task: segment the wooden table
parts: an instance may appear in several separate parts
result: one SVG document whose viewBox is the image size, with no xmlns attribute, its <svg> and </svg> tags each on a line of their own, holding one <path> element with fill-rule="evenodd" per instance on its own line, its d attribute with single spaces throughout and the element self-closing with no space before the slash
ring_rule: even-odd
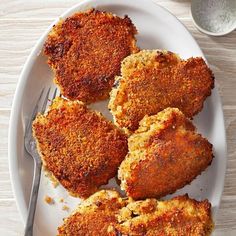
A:
<svg viewBox="0 0 236 236">
<path fill-rule="evenodd" d="M 42 0 L 26 1 L 20 0 L 1 0 L 0 3 L 0 235 L 5 236 L 22 235 L 23 227 L 20 216 L 17 210 L 15 200 L 11 188 L 9 176 L 7 150 L 8 125 L 12 101 L 17 82 L 22 68 L 32 48 L 35 44 L 37 40 L 53 20 L 64 11 L 78 2 L 78 0 Z M 225 182 L 225 186 L 220 211 L 219 209 L 216 225 L 216 235 L 236 235 L 236 31 L 227 36 L 221 37 L 210 37 L 200 33 L 194 26 L 190 14 L 190 1 L 186 0 L 156 0 L 160 5 L 165 7 L 178 17 L 187 27 L 201 47 L 215 74 L 223 105 L 227 131 L 228 153 L 228 165 Z"/>
</svg>

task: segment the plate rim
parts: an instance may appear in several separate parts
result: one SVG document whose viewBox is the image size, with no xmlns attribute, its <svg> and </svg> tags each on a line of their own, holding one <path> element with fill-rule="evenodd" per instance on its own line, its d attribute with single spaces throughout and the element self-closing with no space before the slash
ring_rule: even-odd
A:
<svg viewBox="0 0 236 236">
<path fill-rule="evenodd" d="M 57 23 L 61 18 L 67 17 L 75 11 L 79 11 L 86 7 L 86 4 L 91 4 L 91 9 L 93 5 L 106 2 L 102 0 L 83 0 L 69 8 L 65 11 L 51 23 L 36 42 L 31 51 L 25 62 L 22 70 L 19 77 L 16 88 L 11 109 L 9 125 L 8 134 L 8 156 L 9 170 L 12 189 L 13 193 L 16 203 L 18 211 L 20 214 L 23 223 L 25 224 L 27 213 L 27 206 L 25 207 L 23 194 L 23 190 L 21 187 L 21 182 L 19 176 L 17 156 L 15 148 L 17 144 L 17 138 L 15 137 L 17 133 L 18 121 L 20 117 L 21 105 L 20 98 L 22 99 L 23 92 L 24 88 L 27 83 L 27 78 L 30 71 L 38 55 L 41 51 L 45 40 L 47 36 L 53 25 Z M 221 163 L 224 170 L 224 174 L 221 183 L 222 189 L 218 203 L 217 208 L 214 215 L 216 215 L 220 205 L 223 193 L 226 173 L 227 161 L 227 147 L 226 132 L 224 116 L 221 98 L 217 87 L 215 87 L 215 91 L 218 98 L 218 104 L 220 111 L 222 123 L 223 125 L 222 130 L 224 131 L 221 139 L 224 140 L 224 150 L 222 150 L 224 157 L 224 163 Z M 189 35 L 196 47 L 202 55 L 206 62 L 207 61 L 200 47 L 197 42 L 187 28 L 175 15 L 165 8 L 161 6 L 154 0 L 149 0 L 148 4 L 154 3 L 158 9 L 170 16 L 176 20 L 183 29 L 185 33 Z M 128 6 L 125 4 L 131 1 L 120 0 L 120 5 Z M 136 3 L 147 4 L 147 0 L 136 0 Z M 114 3 L 109 2 L 110 6 Z"/>
</svg>

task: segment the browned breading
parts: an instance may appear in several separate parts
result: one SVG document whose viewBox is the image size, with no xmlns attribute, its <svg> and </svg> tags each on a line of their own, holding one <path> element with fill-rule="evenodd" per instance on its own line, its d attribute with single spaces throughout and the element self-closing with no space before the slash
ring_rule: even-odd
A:
<svg viewBox="0 0 236 236">
<path fill-rule="evenodd" d="M 114 77 L 120 74 L 120 65 L 122 60 L 127 56 L 137 51 L 135 36 L 137 30 L 128 16 L 121 18 L 110 13 L 102 12 L 94 9 L 86 12 L 79 12 L 64 20 L 61 20 L 58 24 L 54 26 L 47 39 L 44 46 L 44 52 L 48 57 L 48 63 L 53 69 L 55 73 L 55 82 L 60 88 L 63 95 L 72 100 L 80 100 L 84 102 L 89 103 L 108 98 L 111 89 L 114 82 Z"/>
<path fill-rule="evenodd" d="M 211 164 L 213 156 L 212 145 L 203 137 L 195 132 L 195 126 L 184 115 L 178 108 L 167 108 L 156 115 L 150 116 L 145 116 L 140 123 L 140 127 L 136 130 L 134 134 L 129 137 L 128 142 L 129 152 L 119 168 L 118 176 L 121 181 L 121 188 L 125 190 L 128 196 L 137 199 L 143 199 L 149 197 L 154 197 L 158 198 L 174 192 L 189 183 L 198 175 Z"/>
<path fill-rule="evenodd" d="M 39 114 L 33 124 L 33 131 L 37 142 L 37 146 L 46 169 L 51 172 L 54 177 L 73 195 L 86 198 L 97 190 L 99 186 L 107 183 L 110 178 L 114 177 L 121 162 L 124 158 L 127 152 L 127 139 L 125 135 L 109 121 L 107 120 L 99 113 L 91 111 L 82 103 L 77 101 L 69 101 L 57 97 L 54 101 L 47 114 L 43 115 Z"/>
<path fill-rule="evenodd" d="M 112 89 L 109 107 L 114 117 L 116 124 L 121 127 L 127 129 L 128 132 L 132 132 L 138 128 L 139 121 L 146 115 L 153 115 L 168 107 L 178 107 L 187 117 L 191 118 L 202 109 L 204 100 L 211 94 L 211 90 L 214 86 L 214 78 L 212 73 L 202 58 L 191 58 L 187 60 L 182 60 L 175 54 L 171 52 L 152 50 L 143 50 L 136 54 L 131 55 L 124 59 L 122 63 L 121 72 L 122 77 L 117 77 L 116 79 L 118 86 Z"/>
<path fill-rule="evenodd" d="M 103 190 L 96 193 L 79 205 L 72 215 L 65 219 L 63 225 L 58 228 L 58 236 L 73 236 L 82 235 L 95 236 L 99 235 L 106 236 L 145 236 L 199 236 L 208 236 L 212 230 L 213 224 L 211 217 L 211 204 L 206 200 L 200 202 L 189 198 L 187 195 L 176 197 L 170 200 L 162 201 L 158 201 L 155 199 L 147 199 L 143 201 L 134 201 L 131 199 L 122 199 L 117 192 L 109 190 Z"/>
<path fill-rule="evenodd" d="M 125 208 L 123 208 L 118 216 L 121 220 L 118 224 L 113 223 L 113 225 L 108 228 L 111 236 L 160 236 L 208 236 L 212 233 L 213 223 L 211 216 L 211 204 L 206 200 L 200 202 L 190 198 L 186 195 L 182 196 L 179 196 L 167 201 L 157 201 L 154 199 L 148 199 L 144 201 L 131 202 Z M 125 214 L 121 213 L 125 212 Z"/>
<path fill-rule="evenodd" d="M 103 190 L 98 192 L 91 196 L 79 205 L 72 215 L 65 219 L 63 225 L 58 228 L 58 236 L 104 236 L 108 235 L 108 228 L 111 223 L 116 223 L 117 221 L 116 216 L 121 208 L 125 205 L 125 201 L 122 200 L 117 192 L 109 190 Z"/>
</svg>

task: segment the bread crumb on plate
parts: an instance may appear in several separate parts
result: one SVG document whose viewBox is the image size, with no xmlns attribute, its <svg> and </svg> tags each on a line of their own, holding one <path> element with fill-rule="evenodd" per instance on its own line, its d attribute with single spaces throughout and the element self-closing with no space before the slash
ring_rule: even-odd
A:
<svg viewBox="0 0 236 236">
<path fill-rule="evenodd" d="M 47 195 L 46 195 L 44 199 L 45 202 L 50 205 L 53 205 L 55 202 L 53 198 Z"/>
</svg>

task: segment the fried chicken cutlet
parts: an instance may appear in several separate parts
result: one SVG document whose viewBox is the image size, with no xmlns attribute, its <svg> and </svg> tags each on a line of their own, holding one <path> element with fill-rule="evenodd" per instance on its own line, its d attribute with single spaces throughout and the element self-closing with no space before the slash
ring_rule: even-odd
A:
<svg viewBox="0 0 236 236">
<path fill-rule="evenodd" d="M 104 236 L 108 235 L 108 228 L 111 223 L 117 223 L 116 216 L 121 208 L 125 206 L 125 201 L 122 200 L 119 195 L 116 191 L 108 190 L 102 190 L 91 196 L 79 205 L 72 215 L 65 219 L 63 225 L 58 228 L 58 236 L 97 236 L 99 235 Z"/>
<path fill-rule="evenodd" d="M 180 59 L 177 54 L 171 52 L 154 50 L 143 50 L 136 54 L 131 55 L 123 60 L 121 68 L 121 77 L 116 77 L 115 87 L 111 90 L 110 97 L 109 107 L 117 125 L 125 129 L 128 134 L 138 129 L 139 121 L 146 115 L 153 115 L 168 107 L 175 107 L 180 109 L 187 117 L 191 118 L 202 110 L 204 100 L 211 94 L 211 90 L 214 86 L 214 78 L 212 73 L 203 59 L 199 57 L 186 60 Z"/>
<path fill-rule="evenodd" d="M 138 51 L 135 36 L 137 30 L 128 16 L 121 18 L 110 13 L 99 11 L 94 9 L 84 12 L 78 12 L 64 20 L 59 21 L 53 28 L 49 34 L 44 46 L 44 52 L 48 59 L 48 63 L 55 73 L 55 82 L 60 88 L 62 95 L 72 100 L 80 100 L 86 103 L 90 103 L 108 98 L 111 89 L 116 75 L 120 75 L 120 65 L 122 60 L 127 56 Z"/>
<path fill-rule="evenodd" d="M 122 199 L 117 192 L 110 190 L 103 190 L 96 193 L 79 205 L 72 215 L 65 219 L 63 225 L 58 228 L 58 236 L 75 236 L 79 235 L 84 236 L 95 236 L 99 235 L 106 236 L 145 236 L 174 236 L 172 235 L 181 236 L 209 236 L 213 227 L 213 222 L 211 216 L 211 205 L 207 200 L 201 201 L 197 201 L 188 197 L 187 195 L 176 197 L 170 200 L 162 201 L 158 201 L 155 199 L 147 199 L 143 201 L 134 201 L 131 199 Z"/>
<path fill-rule="evenodd" d="M 121 162 L 127 153 L 127 138 L 125 134 L 116 127 L 109 121 L 104 118 L 100 113 L 89 110 L 82 102 L 76 101 L 69 101 L 59 97 L 54 100 L 47 114 L 39 114 L 33 123 L 33 133 L 37 142 L 37 146 L 45 168 L 48 171 L 73 195 L 85 198 L 89 196 L 97 190 L 99 186 L 107 183 L 110 178 L 114 177 Z"/>
<path fill-rule="evenodd" d="M 211 205 L 208 200 L 198 201 L 189 198 L 188 195 L 184 195 L 173 198 L 172 200 L 158 201 L 155 199 L 147 199 L 143 201 L 130 202 L 125 208 L 121 209 L 120 213 L 117 217 L 119 221 L 119 224 L 114 224 L 108 228 L 109 234 L 111 236 L 187 236 L 208 236 L 211 234 L 213 227 L 213 222 L 211 216 Z"/>
<path fill-rule="evenodd" d="M 139 128 L 128 138 L 128 145 L 129 151 L 125 159 L 120 165 L 118 173 L 118 177 L 121 181 L 121 189 L 125 190 L 127 195 L 135 199 L 144 199 L 148 197 L 152 197 L 159 198 L 172 193 L 188 184 L 212 163 L 213 156 L 212 145 L 204 138 L 200 134 L 196 133 L 195 128 L 191 121 L 185 117 L 183 113 L 178 108 L 167 108 L 156 115 L 150 116 L 146 116 L 141 120 Z"/>
</svg>

